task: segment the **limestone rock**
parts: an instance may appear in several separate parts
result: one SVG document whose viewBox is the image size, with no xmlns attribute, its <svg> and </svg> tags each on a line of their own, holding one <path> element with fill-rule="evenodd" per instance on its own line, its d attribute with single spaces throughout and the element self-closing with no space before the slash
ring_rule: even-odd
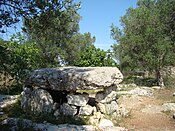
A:
<svg viewBox="0 0 175 131">
<path fill-rule="evenodd" d="M 104 118 L 104 115 L 99 112 L 95 112 L 93 116 L 90 116 L 89 121 L 90 124 L 96 126 L 98 126 L 100 120 Z"/>
<path fill-rule="evenodd" d="M 117 112 L 118 117 L 124 117 L 128 116 L 129 112 L 125 107 L 120 106 L 118 111 Z"/>
<path fill-rule="evenodd" d="M 163 111 L 175 111 L 175 103 L 165 103 L 162 105 Z"/>
<path fill-rule="evenodd" d="M 20 97 L 20 95 L 11 95 L 13 96 L 7 95 L 0 95 L 0 110 L 9 106 L 10 106 L 15 103 L 18 102 L 18 101 Z"/>
<path fill-rule="evenodd" d="M 60 105 L 60 104 L 55 102 L 53 105 L 52 109 L 55 111 L 55 110 L 59 109 Z"/>
<path fill-rule="evenodd" d="M 101 103 L 98 103 L 97 106 L 101 113 L 106 114 L 106 109 L 105 104 Z"/>
<path fill-rule="evenodd" d="M 171 78 L 175 78 L 175 67 L 171 66 L 168 66 L 164 67 L 161 71 L 164 77 L 165 76 L 170 76 Z"/>
<path fill-rule="evenodd" d="M 98 126 L 99 121 L 100 120 L 94 117 L 95 116 L 90 116 L 89 121 L 87 121 L 91 124 L 89 125 Z"/>
<path fill-rule="evenodd" d="M 117 105 L 116 101 L 113 101 L 109 104 L 105 104 L 106 114 L 109 114 L 107 115 L 112 114 L 115 112 L 119 109 L 118 104 Z"/>
<path fill-rule="evenodd" d="M 175 112 L 173 115 L 173 119 L 175 119 Z"/>
<path fill-rule="evenodd" d="M 109 102 L 113 101 L 117 99 L 117 93 L 114 91 L 112 91 L 108 94 L 107 94 L 104 92 L 100 92 L 96 94 L 95 99 L 97 102 L 104 103 L 111 103 Z"/>
<path fill-rule="evenodd" d="M 38 87 L 48 89 L 57 90 L 61 90 L 74 91 L 78 89 L 100 89 L 112 86 L 112 85 L 116 85 L 120 83 L 122 81 L 123 77 L 122 73 L 120 72 L 118 68 L 114 67 L 66 67 L 62 68 L 50 68 L 40 69 L 33 71 L 25 82 L 26 87 L 27 86 Z"/>
<path fill-rule="evenodd" d="M 35 89 L 37 90 L 33 90 L 30 95 L 24 96 L 22 98 L 21 104 L 22 108 L 27 109 L 29 109 L 35 113 L 50 113 L 52 110 L 53 104 L 53 100 L 51 96 L 46 90 L 40 89 Z"/>
<path fill-rule="evenodd" d="M 113 124 L 112 121 L 105 119 L 101 119 L 103 120 L 100 120 L 99 126 L 100 128 L 105 127 L 111 127 L 115 125 Z"/>
<path fill-rule="evenodd" d="M 54 112 L 54 116 L 57 117 L 60 115 L 60 110 L 58 109 Z"/>
<path fill-rule="evenodd" d="M 98 108 L 101 113 L 110 115 L 113 114 L 115 113 L 113 112 L 119 113 L 120 112 L 120 108 L 117 103 L 116 101 L 112 101 L 112 102 L 107 104 L 99 103 L 97 105 Z"/>
<path fill-rule="evenodd" d="M 113 91 L 118 91 L 118 85 L 116 86 L 111 86 L 104 89 L 105 94 L 109 94 Z"/>
<path fill-rule="evenodd" d="M 175 92 L 174 91 L 173 96 L 175 96 Z"/>
<path fill-rule="evenodd" d="M 107 126 L 109 127 L 102 127 L 101 126 L 100 131 L 129 131 L 129 130 L 123 127 L 109 126 L 111 127 Z"/>
<path fill-rule="evenodd" d="M 103 103 L 110 103 L 111 101 L 115 101 L 117 98 L 117 93 L 114 91 L 111 92 L 111 93 L 106 96 L 104 100 L 100 101 Z"/>
<path fill-rule="evenodd" d="M 83 107 L 80 107 L 79 115 L 92 115 L 92 114 L 94 110 L 94 108 L 92 106 L 88 105 L 87 105 Z"/>
<path fill-rule="evenodd" d="M 106 95 L 104 91 L 99 91 L 101 92 L 97 92 L 95 96 L 95 100 L 98 102 L 99 102 L 105 99 Z"/>
<path fill-rule="evenodd" d="M 134 95 L 147 96 L 152 96 L 153 94 L 153 90 L 151 88 L 147 87 L 142 87 L 140 88 L 138 87 L 134 89 L 129 91 L 129 94 Z"/>
<path fill-rule="evenodd" d="M 129 84 L 121 84 L 117 85 L 117 87 L 122 89 L 126 89 L 130 87 L 137 87 L 137 85 L 133 83 Z"/>
<path fill-rule="evenodd" d="M 20 127 L 21 126 L 25 128 L 29 128 L 35 131 L 95 131 L 95 127 L 94 127 L 90 125 L 74 125 L 66 124 L 54 125 L 50 123 L 35 123 L 30 120 L 17 118 L 8 118 L 4 120 L 0 123 L 1 125 L 5 125 L 9 127 L 11 131 L 12 130 L 15 129 L 15 131 L 18 130 L 20 130 L 19 124 L 17 123 L 20 123 Z"/>
<path fill-rule="evenodd" d="M 152 89 L 157 89 L 158 90 L 162 88 L 163 87 L 157 86 L 152 86 Z"/>
<path fill-rule="evenodd" d="M 60 106 L 60 113 L 62 113 L 63 115 L 67 115 L 70 116 L 68 115 L 73 116 L 77 113 L 77 108 L 74 106 L 70 106 L 69 104 L 65 103 L 64 104 Z"/>
<path fill-rule="evenodd" d="M 32 92 L 31 88 L 24 87 L 23 90 L 24 94 L 30 94 Z"/>
<path fill-rule="evenodd" d="M 82 94 L 76 95 L 70 94 L 68 95 L 67 96 L 68 104 L 72 105 L 81 106 L 85 106 L 87 103 L 89 99 L 87 94 Z"/>
</svg>

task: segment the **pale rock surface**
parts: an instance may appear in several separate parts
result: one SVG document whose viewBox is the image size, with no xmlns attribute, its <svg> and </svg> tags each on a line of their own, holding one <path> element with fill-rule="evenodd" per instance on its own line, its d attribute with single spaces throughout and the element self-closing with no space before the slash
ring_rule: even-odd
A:
<svg viewBox="0 0 175 131">
<path fill-rule="evenodd" d="M 112 123 L 113 122 L 107 119 L 101 119 L 99 125 L 100 128 L 105 127 L 111 127 L 115 125 Z"/>
<path fill-rule="evenodd" d="M 53 105 L 52 109 L 55 110 L 59 109 L 60 105 L 59 103 L 55 102 Z"/>
<path fill-rule="evenodd" d="M 77 108 L 74 106 L 70 106 L 70 105 L 66 103 L 62 103 L 64 104 L 60 106 L 60 113 L 62 113 L 63 115 L 67 115 L 70 116 L 68 115 L 73 116 L 77 113 Z"/>
<path fill-rule="evenodd" d="M 98 102 L 99 102 L 105 99 L 106 95 L 104 91 L 99 91 L 101 92 L 97 92 L 95 96 L 95 100 Z"/>
<path fill-rule="evenodd" d="M 104 103 L 111 103 L 109 102 L 113 101 L 117 99 L 117 95 L 116 91 L 112 91 L 108 94 L 107 94 L 104 92 L 100 92 L 96 94 L 95 99 L 97 102 Z"/>
<path fill-rule="evenodd" d="M 112 86 L 105 88 L 104 89 L 105 94 L 109 94 L 113 91 L 118 91 L 118 85 L 114 86 Z"/>
<path fill-rule="evenodd" d="M 31 88 L 23 87 L 23 92 L 21 92 L 25 94 L 29 94 L 33 91 L 32 90 Z"/>
<path fill-rule="evenodd" d="M 104 127 L 100 128 L 100 131 L 129 131 L 129 130 L 123 127 L 117 127 L 114 126 L 110 127 Z"/>
<path fill-rule="evenodd" d="M 107 115 L 112 114 L 115 112 L 119 109 L 119 107 L 116 101 L 113 101 L 109 104 L 105 104 L 106 114 L 109 114 Z"/>
<path fill-rule="evenodd" d="M 175 119 L 175 112 L 173 115 L 173 119 Z"/>
<path fill-rule="evenodd" d="M 88 105 L 82 107 L 80 107 L 79 114 L 80 115 L 92 115 L 93 111 L 94 113 L 94 108 L 92 106 Z"/>
<path fill-rule="evenodd" d="M 101 113 L 106 114 L 106 109 L 105 104 L 101 103 L 97 103 L 97 106 Z"/>
<path fill-rule="evenodd" d="M 157 86 L 152 86 L 152 89 L 157 89 L 158 90 L 162 88 L 163 87 Z"/>
<path fill-rule="evenodd" d="M 118 117 L 124 117 L 128 116 L 128 115 L 130 111 L 124 107 L 120 106 L 117 112 L 116 112 Z"/>
<path fill-rule="evenodd" d="M 134 95 L 147 96 L 152 96 L 153 94 L 153 89 L 152 89 L 148 87 L 137 87 L 137 88 L 130 90 L 129 93 L 130 95 Z"/>
<path fill-rule="evenodd" d="M 101 119 L 99 125 L 99 127 L 100 131 L 128 131 L 126 128 L 122 127 L 117 127 L 113 125 L 115 124 L 111 123 L 113 122 L 107 119 Z"/>
<path fill-rule="evenodd" d="M 95 127 L 90 125 L 77 125 L 65 124 L 55 125 L 45 122 L 47 123 L 34 123 L 30 120 L 17 118 L 8 118 L 4 120 L 1 123 L 1 125 L 7 125 L 12 127 L 11 130 L 14 129 L 14 130 L 18 130 L 20 129 L 17 124 L 20 122 L 20 126 L 23 126 L 25 128 L 33 128 L 33 130 L 40 131 L 95 131 Z"/>
<path fill-rule="evenodd" d="M 105 97 L 105 99 L 100 102 L 105 103 L 110 103 L 111 101 L 115 101 L 117 99 L 117 95 L 116 91 L 113 91 Z"/>
<path fill-rule="evenodd" d="M 116 96 L 127 95 L 129 94 L 129 91 L 119 91 L 115 93 L 118 95 Z"/>
<path fill-rule="evenodd" d="M 22 97 L 21 105 L 23 109 L 27 109 L 27 110 L 29 109 L 35 113 L 50 113 L 52 112 L 52 108 L 54 103 L 52 97 L 46 90 L 40 89 L 35 89 L 37 90 L 33 90 L 30 95 L 29 95 Z"/>
<path fill-rule="evenodd" d="M 175 92 L 174 91 L 173 96 L 175 96 Z"/>
<path fill-rule="evenodd" d="M 68 104 L 72 105 L 81 106 L 85 106 L 87 103 L 89 99 L 88 96 L 88 94 L 82 94 L 76 95 L 70 94 L 66 96 L 68 101 Z"/>
<path fill-rule="evenodd" d="M 175 103 L 165 103 L 162 105 L 163 111 L 175 111 Z"/>
<path fill-rule="evenodd" d="M 114 67 L 65 67 L 63 68 L 50 68 L 40 69 L 33 71 L 25 82 L 26 87 L 27 86 L 38 87 L 48 89 L 57 90 L 61 90 L 74 91 L 78 89 L 88 89 L 86 90 L 93 89 L 100 89 L 112 86 L 112 85 L 116 85 L 120 83 L 122 81 L 123 77 L 122 73 L 120 72 L 118 68 Z"/>
<path fill-rule="evenodd" d="M 57 119 L 58 116 L 60 116 L 60 110 L 58 108 L 56 111 L 55 109 L 54 115 Z"/>
<path fill-rule="evenodd" d="M 19 100 L 20 96 L 21 95 L 11 95 L 13 96 L 7 95 L 0 95 L 0 109 L 5 108 L 13 104 L 14 104 Z"/>
<path fill-rule="evenodd" d="M 89 122 L 91 125 L 98 126 L 99 123 L 102 118 L 103 120 L 105 116 L 103 116 L 105 115 L 100 113 L 102 112 L 95 112 L 93 116 L 90 116 L 89 121 Z"/>
<path fill-rule="evenodd" d="M 130 87 L 137 87 L 137 85 L 133 83 L 129 84 L 118 84 L 117 87 L 123 89 Z"/>
<path fill-rule="evenodd" d="M 163 77 L 164 76 L 166 76 L 167 75 L 173 78 L 175 78 L 175 67 L 171 66 L 167 66 L 168 67 L 164 67 L 162 70 Z"/>
</svg>

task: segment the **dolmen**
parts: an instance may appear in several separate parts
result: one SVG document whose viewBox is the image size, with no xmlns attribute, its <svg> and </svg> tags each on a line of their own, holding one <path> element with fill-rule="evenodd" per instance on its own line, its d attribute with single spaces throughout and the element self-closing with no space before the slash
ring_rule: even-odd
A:
<svg viewBox="0 0 175 131">
<path fill-rule="evenodd" d="M 87 116 L 92 115 L 96 112 L 100 112 L 104 114 L 113 114 L 117 109 L 117 95 L 116 91 L 117 89 L 117 85 L 122 82 L 123 76 L 119 69 L 116 67 L 63 67 L 59 68 L 49 68 L 39 69 L 35 70 L 29 75 L 24 84 L 22 95 L 21 106 L 24 110 L 28 110 L 36 114 L 46 114 L 53 113 L 56 117 L 60 115 L 74 116 L 79 115 Z M 96 91 L 95 95 L 92 93 Z"/>
</svg>

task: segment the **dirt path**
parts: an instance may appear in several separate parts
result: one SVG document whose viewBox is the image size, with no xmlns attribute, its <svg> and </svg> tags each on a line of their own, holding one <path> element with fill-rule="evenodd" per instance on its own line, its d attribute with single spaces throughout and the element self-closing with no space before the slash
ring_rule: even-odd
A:
<svg viewBox="0 0 175 131">
<path fill-rule="evenodd" d="M 130 110 L 130 112 L 129 116 L 123 119 L 120 125 L 121 126 L 128 128 L 129 130 L 138 131 L 175 131 L 175 121 L 172 117 L 173 112 L 167 112 L 167 113 L 160 111 L 160 108 L 163 103 L 171 102 L 174 100 L 175 100 L 172 95 L 173 91 L 171 90 L 156 90 L 158 91 L 154 91 L 154 95 L 150 97 L 142 96 L 123 96 L 123 98 L 121 98 L 121 101 L 125 101 L 124 103 L 122 102 L 126 109 Z"/>
</svg>

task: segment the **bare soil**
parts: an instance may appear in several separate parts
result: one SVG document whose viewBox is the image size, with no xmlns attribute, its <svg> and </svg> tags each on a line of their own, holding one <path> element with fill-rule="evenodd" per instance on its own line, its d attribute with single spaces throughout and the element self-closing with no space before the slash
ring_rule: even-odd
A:
<svg viewBox="0 0 175 131">
<path fill-rule="evenodd" d="M 175 90 L 171 89 L 159 89 L 161 90 L 156 90 L 154 91 L 154 95 L 150 97 L 143 96 L 135 97 L 131 96 L 125 97 L 125 99 L 121 99 L 122 105 L 123 103 L 122 101 L 124 100 L 124 104 L 126 108 L 127 109 L 131 112 L 130 113 L 128 117 L 122 119 L 122 121 L 119 125 L 123 127 L 125 127 L 131 131 L 175 131 L 175 119 L 172 118 L 174 112 L 160 112 L 153 109 L 152 111 L 145 112 L 141 111 L 146 107 L 150 105 L 151 106 L 159 107 L 160 106 L 164 103 L 171 102 L 175 102 L 175 96 L 173 96 L 173 94 L 175 91 Z M 119 100 L 119 104 L 121 104 L 120 102 L 120 98 Z"/>
</svg>

